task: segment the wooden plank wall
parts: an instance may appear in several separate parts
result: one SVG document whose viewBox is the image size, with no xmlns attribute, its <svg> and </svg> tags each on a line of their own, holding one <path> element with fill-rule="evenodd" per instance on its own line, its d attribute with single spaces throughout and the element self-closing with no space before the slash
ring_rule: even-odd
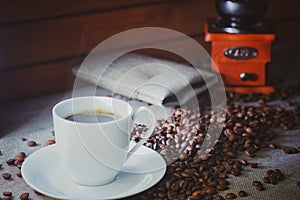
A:
<svg viewBox="0 0 300 200">
<path fill-rule="evenodd" d="M 193 37 L 209 51 L 211 45 L 204 43 L 203 36 L 204 20 L 209 17 L 217 17 L 213 0 L 50 0 L 29 0 L 25 1 L 12 0 L 1 2 L 0 13 L 0 102 L 19 99 L 72 88 L 74 78 L 71 72 L 72 67 L 79 64 L 88 52 L 92 50 L 95 46 L 107 38 L 122 31 L 134 28 L 149 26 L 165 27 L 179 31 Z M 287 1 L 281 0 L 273 0 L 266 17 L 273 22 L 278 31 L 277 43 L 290 42 L 299 42 L 300 29 L 295 27 L 300 25 L 300 16 L 298 0 L 291 0 Z"/>
</svg>

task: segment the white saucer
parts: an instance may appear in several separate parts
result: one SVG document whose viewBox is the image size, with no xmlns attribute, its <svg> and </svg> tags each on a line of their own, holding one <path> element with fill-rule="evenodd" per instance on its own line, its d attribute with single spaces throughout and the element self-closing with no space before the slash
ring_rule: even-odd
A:
<svg viewBox="0 0 300 200">
<path fill-rule="evenodd" d="M 164 175 L 166 171 L 166 164 L 163 158 L 156 152 L 149 148 L 142 146 L 124 165 L 116 180 L 109 184 L 102 186 L 90 187 L 79 185 L 71 181 L 60 161 L 56 151 L 56 145 L 50 145 L 52 146 L 45 147 L 31 154 L 25 161 L 22 166 L 22 174 L 26 183 L 34 189 L 48 196 L 59 199 L 115 199 L 127 197 L 141 192 L 155 185 Z"/>
</svg>

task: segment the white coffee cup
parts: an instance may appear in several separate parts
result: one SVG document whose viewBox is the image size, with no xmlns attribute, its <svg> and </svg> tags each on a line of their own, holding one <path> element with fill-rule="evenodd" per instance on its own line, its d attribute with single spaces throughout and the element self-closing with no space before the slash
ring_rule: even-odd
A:
<svg viewBox="0 0 300 200">
<path fill-rule="evenodd" d="M 72 180 L 79 184 L 89 186 L 95 186 L 104 185 L 114 181 L 123 164 L 151 135 L 155 127 L 155 117 L 151 110 L 145 107 L 140 107 L 134 113 L 131 106 L 126 102 L 118 99 L 107 97 L 87 96 L 68 99 L 56 104 L 52 110 L 56 140 L 56 144 L 59 156 L 63 165 L 67 170 Z M 151 120 L 145 135 L 134 147 L 129 150 L 130 132 L 136 117 L 140 112 L 146 112 Z M 65 118 L 76 113 L 99 111 L 104 112 L 111 113 L 114 118 L 112 121 L 104 122 L 81 122 L 69 120 Z"/>
</svg>

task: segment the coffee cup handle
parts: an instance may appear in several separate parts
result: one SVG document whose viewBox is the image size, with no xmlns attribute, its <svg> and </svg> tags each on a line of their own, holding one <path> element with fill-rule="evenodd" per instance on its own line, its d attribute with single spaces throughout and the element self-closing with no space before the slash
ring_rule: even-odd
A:
<svg viewBox="0 0 300 200">
<path fill-rule="evenodd" d="M 150 115 L 151 121 L 151 122 L 147 129 L 143 138 L 141 138 L 139 142 L 135 144 L 135 146 L 130 149 L 127 156 L 127 159 L 131 157 L 134 153 L 136 151 L 143 145 L 152 134 L 155 128 L 156 120 L 156 118 L 153 112 L 148 108 L 144 106 L 137 108 L 132 117 L 133 123 L 135 122 L 137 116 L 142 112 L 146 112 Z"/>
</svg>

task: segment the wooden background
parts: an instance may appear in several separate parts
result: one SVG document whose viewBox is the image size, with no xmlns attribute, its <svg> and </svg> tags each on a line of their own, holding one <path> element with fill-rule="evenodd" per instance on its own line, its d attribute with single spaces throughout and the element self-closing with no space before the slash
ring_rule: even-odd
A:
<svg viewBox="0 0 300 200">
<path fill-rule="evenodd" d="M 15 0 L 1 1 L 0 12 L 0 102 L 19 99 L 68 89 L 72 87 L 74 78 L 71 72 L 72 67 L 79 64 L 89 52 L 98 44 L 107 38 L 122 31 L 134 28 L 150 26 L 164 27 L 176 30 L 189 35 L 200 43 L 209 51 L 210 45 L 203 40 L 204 19 L 217 16 L 213 0 L 29 0 L 25 1 Z M 299 0 L 272 0 L 266 18 L 270 19 L 277 29 L 277 38 L 273 45 L 272 64 L 275 72 L 288 71 L 293 77 L 293 69 L 300 68 L 299 64 L 300 32 L 300 11 Z"/>
</svg>

